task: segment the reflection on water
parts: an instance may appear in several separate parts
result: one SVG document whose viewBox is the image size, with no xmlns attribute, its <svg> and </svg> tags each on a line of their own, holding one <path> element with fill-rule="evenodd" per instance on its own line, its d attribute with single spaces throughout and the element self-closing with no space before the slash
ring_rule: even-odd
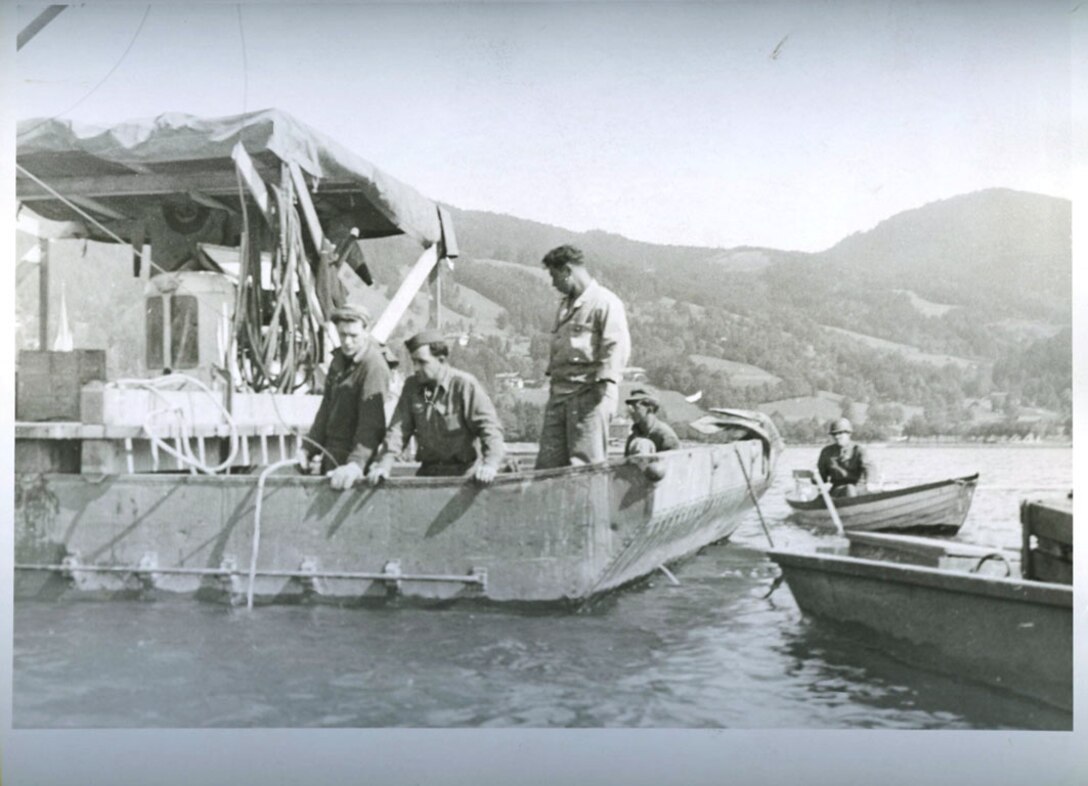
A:
<svg viewBox="0 0 1088 786">
<path fill-rule="evenodd" d="M 457 604 L 439 610 L 397 605 L 362 610 L 315 606 L 244 609 L 179 600 L 114 603 L 18 603 L 15 608 L 14 724 L 18 727 L 239 727 L 386 726 L 824 728 L 1069 728 L 1071 715 L 970 682 L 923 671 L 897 661 L 846 629 L 802 617 L 785 585 L 766 596 L 777 570 L 759 551 L 767 542 L 753 514 L 730 543 L 713 546 L 675 570 L 680 587 L 657 576 L 640 586 L 608 597 L 577 613 Z M 981 470 L 980 486 L 962 538 L 1014 548 L 1019 545 L 1018 506 L 1029 484 L 1052 486 L 1070 482 L 1070 449 L 887 448 L 875 450 L 886 479 L 900 486 Z M 813 464 L 816 449 L 787 450 L 775 485 L 762 504 L 777 546 L 812 547 L 828 540 L 786 524 L 783 494 L 792 486 L 791 469 Z"/>
</svg>

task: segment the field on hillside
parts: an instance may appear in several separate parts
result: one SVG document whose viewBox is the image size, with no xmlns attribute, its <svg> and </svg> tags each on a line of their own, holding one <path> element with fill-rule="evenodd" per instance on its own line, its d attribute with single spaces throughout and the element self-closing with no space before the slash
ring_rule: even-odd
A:
<svg viewBox="0 0 1088 786">
<path fill-rule="evenodd" d="M 550 286 L 551 282 L 550 276 L 542 266 L 531 266 L 497 259 L 479 258 L 473 258 L 469 264 L 475 265 L 499 267 L 522 272 L 535 278 Z"/>
<path fill-rule="evenodd" d="M 893 289 L 892 291 L 907 295 L 913 307 L 926 317 L 938 317 L 957 307 L 954 305 L 936 303 L 923 299 L 911 290 L 899 289 Z"/>
<path fill-rule="evenodd" d="M 981 365 L 978 361 L 956 356 L 923 352 L 916 347 L 870 336 L 845 329 L 822 325 L 825 330 L 857 341 L 870 347 L 878 350 L 895 352 L 910 361 L 939 366 L 951 364 L 963 369 L 968 369 Z"/>
<path fill-rule="evenodd" d="M 780 382 L 781 378 L 753 365 L 732 361 L 706 355 L 692 354 L 688 359 L 693 363 L 705 366 L 712 371 L 716 372 L 721 371 L 728 375 L 730 384 L 740 386 L 767 384 L 774 384 Z"/>
</svg>

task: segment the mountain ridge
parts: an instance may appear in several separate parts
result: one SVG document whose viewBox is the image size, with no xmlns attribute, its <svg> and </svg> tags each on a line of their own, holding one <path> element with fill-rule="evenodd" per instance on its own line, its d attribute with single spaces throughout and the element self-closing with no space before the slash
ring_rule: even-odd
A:
<svg viewBox="0 0 1088 786">
<path fill-rule="evenodd" d="M 527 379 L 542 380 L 550 328 L 559 296 L 541 274 L 540 259 L 553 247 L 567 243 L 582 247 L 593 275 L 619 295 L 627 307 L 634 348 L 632 364 L 645 368 L 653 385 L 686 393 L 705 390 L 704 406 L 752 406 L 829 391 L 881 413 L 893 402 L 944 427 L 968 419 L 965 402 L 1000 391 L 1010 414 L 1018 404 L 1070 412 L 1071 350 L 1066 358 L 1071 319 L 1071 201 L 1009 189 L 986 189 L 935 201 L 898 213 L 817 253 L 748 246 L 731 248 L 654 244 L 599 230 L 580 232 L 498 213 L 451 208 L 461 253 L 451 279 L 504 308 L 499 334 L 488 337 L 493 346 L 474 355 L 469 344 L 455 360 L 472 365 L 487 382 L 498 371 L 518 371 Z M 766 384 L 730 378 L 730 364 L 692 364 L 692 354 L 755 367 L 767 373 Z M 473 321 L 461 319 L 452 327 L 472 335 Z M 941 356 L 971 359 L 969 363 L 932 361 Z"/>
</svg>

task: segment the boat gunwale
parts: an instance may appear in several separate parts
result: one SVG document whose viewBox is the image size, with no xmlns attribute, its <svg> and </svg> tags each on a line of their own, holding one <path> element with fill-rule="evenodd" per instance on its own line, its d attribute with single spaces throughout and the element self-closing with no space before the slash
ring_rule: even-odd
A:
<svg viewBox="0 0 1088 786">
<path fill-rule="evenodd" d="M 732 443 L 718 443 L 688 446 L 655 454 L 632 456 L 610 456 L 606 462 L 544 469 L 526 469 L 515 472 L 498 474 L 490 486 L 501 486 L 587 475 L 610 473 L 624 466 L 632 466 L 641 469 L 662 459 L 687 453 L 689 458 L 700 452 L 712 452 L 726 444 L 759 443 L 758 438 Z M 79 478 L 92 485 L 108 481 L 130 481 L 137 480 L 141 483 L 155 484 L 249 486 L 258 483 L 259 471 L 243 474 L 205 474 L 185 472 L 136 473 L 45 473 L 16 471 L 16 479 L 40 478 L 51 481 Z M 458 487 L 474 481 L 471 475 L 428 477 L 406 476 L 385 478 L 379 487 L 371 487 L 363 480 L 347 491 L 364 491 L 374 488 Z M 327 477 L 290 473 L 285 466 L 285 473 L 268 475 L 263 483 L 267 488 L 293 485 L 312 486 L 327 485 Z"/>
<path fill-rule="evenodd" d="M 766 554 L 781 567 L 789 584 L 788 567 L 867 580 L 886 581 L 953 592 L 961 592 L 1032 604 L 1039 604 L 1072 609 L 1073 595 L 1072 586 L 1011 577 L 1000 577 L 835 554 L 813 553 L 773 549 Z"/>
</svg>

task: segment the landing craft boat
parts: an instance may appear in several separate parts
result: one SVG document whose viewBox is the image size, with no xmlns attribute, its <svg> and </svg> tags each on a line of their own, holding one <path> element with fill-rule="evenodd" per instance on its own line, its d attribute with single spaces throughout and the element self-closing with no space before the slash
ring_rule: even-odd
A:
<svg viewBox="0 0 1088 786">
<path fill-rule="evenodd" d="M 271 110 L 212 120 L 174 115 L 108 129 L 80 130 L 57 120 L 27 121 L 20 129 L 18 195 L 37 217 L 80 227 L 81 258 L 73 263 L 46 239 L 37 244 L 37 281 L 24 289 L 25 323 L 38 326 L 37 350 L 20 352 L 17 388 L 15 540 L 16 598 L 181 593 L 238 600 L 361 599 L 393 593 L 421 599 L 481 598 L 499 601 L 580 601 L 622 586 L 729 536 L 770 483 L 782 444 L 772 423 L 760 413 L 721 413 L 730 440 L 594 466 L 503 474 L 487 489 L 460 478 L 394 477 L 380 487 L 333 491 L 326 480 L 296 475 L 289 464 L 320 400 L 312 391 L 335 335 L 326 331 L 321 283 L 353 242 L 404 234 L 424 248 L 392 297 L 371 303 L 383 309 L 370 334 L 384 343 L 402 323 L 424 281 L 431 281 L 430 324 L 441 324 L 439 262 L 457 255 L 449 212 L 285 114 Z M 96 239 L 131 244 L 138 256 L 98 262 L 89 249 Z M 62 326 L 73 325 L 73 352 L 49 351 L 50 339 Z"/>
<path fill-rule="evenodd" d="M 851 497 L 839 497 L 831 499 L 846 531 L 891 531 L 949 535 L 959 531 L 967 517 L 979 477 L 978 473 L 968 476 Z M 822 529 L 835 529 L 833 519 L 822 497 L 816 494 L 814 485 L 809 495 L 789 497 L 785 499 L 792 511 L 791 518 L 801 525 Z"/>
<path fill-rule="evenodd" d="M 726 445 L 684 448 L 655 456 L 653 480 L 644 471 L 650 462 L 613 458 L 605 465 L 501 474 L 492 487 L 482 488 L 465 479 L 395 478 L 379 487 L 335 492 L 323 478 L 270 477 L 262 490 L 255 476 L 116 475 L 99 479 L 81 475 L 18 476 L 16 499 L 16 596 L 47 598 L 76 589 L 108 594 L 147 590 L 224 596 L 238 600 L 250 593 L 265 599 L 384 597 L 390 591 L 416 598 L 476 597 L 499 601 L 579 601 L 621 586 L 730 536 L 753 501 L 743 473 L 748 472 L 757 496 L 770 484 L 776 453 L 757 439 Z"/>
<path fill-rule="evenodd" d="M 1035 580 L 1027 567 L 1034 564 L 1038 543 L 1026 539 L 1020 559 L 1024 574 L 1015 569 L 1016 553 L 944 540 L 883 533 L 847 533 L 850 544 L 848 555 L 774 550 L 769 555 L 779 566 L 797 604 L 806 615 L 851 626 L 872 637 L 876 645 L 918 665 L 983 682 L 1067 710 L 1072 710 L 1073 645 L 1072 586 L 1068 583 Z M 1066 518 L 1071 529 L 1071 507 L 1036 501 L 1021 509 L 1025 528 L 1031 518 Z"/>
</svg>

